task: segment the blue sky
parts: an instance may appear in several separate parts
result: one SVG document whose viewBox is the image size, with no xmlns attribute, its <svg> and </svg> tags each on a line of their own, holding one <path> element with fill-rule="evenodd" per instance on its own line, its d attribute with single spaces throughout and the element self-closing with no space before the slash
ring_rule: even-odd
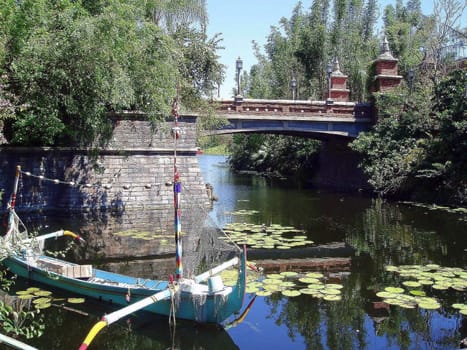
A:
<svg viewBox="0 0 467 350">
<path fill-rule="evenodd" d="M 227 98 L 232 96 L 232 89 L 236 86 L 235 79 L 235 62 L 238 56 L 244 61 L 243 68 L 248 71 L 252 65 L 256 63 L 251 44 L 253 40 L 259 43 L 261 47 L 265 44 L 271 25 L 277 25 L 282 17 L 290 18 L 292 11 L 299 0 L 207 0 L 208 13 L 209 17 L 208 34 L 210 38 L 216 33 L 222 33 L 224 50 L 219 50 L 220 61 L 227 66 L 225 79 L 220 91 L 220 97 Z M 431 14 L 433 10 L 433 1 L 421 0 L 424 14 Z M 388 4 L 395 4 L 396 0 L 379 0 L 379 9 L 380 19 L 384 8 Z M 310 7 L 312 0 L 301 0 L 305 9 Z"/>
</svg>

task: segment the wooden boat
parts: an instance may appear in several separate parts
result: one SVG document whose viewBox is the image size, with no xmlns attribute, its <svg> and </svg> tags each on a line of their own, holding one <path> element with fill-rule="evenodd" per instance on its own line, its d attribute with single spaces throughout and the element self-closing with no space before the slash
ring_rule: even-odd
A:
<svg viewBox="0 0 467 350">
<path fill-rule="evenodd" d="M 246 251 L 239 248 L 239 256 L 227 261 L 212 269 L 192 278 L 184 278 L 183 273 L 180 216 L 179 204 L 180 200 L 181 184 L 176 162 L 176 145 L 179 134 L 177 123 L 178 111 L 174 108 L 175 125 L 173 132 L 175 146 L 174 159 L 174 177 L 173 186 L 174 190 L 175 234 L 175 275 L 166 281 L 142 279 L 99 270 L 90 265 L 81 265 L 49 257 L 42 254 L 43 242 L 50 237 L 70 236 L 82 241 L 80 237 L 69 231 L 61 230 L 36 237 L 29 237 L 26 228 L 14 210 L 20 174 L 30 175 L 17 167 L 13 192 L 9 205 L 8 233 L 0 239 L 0 252 L 5 257 L 2 262 L 12 272 L 25 278 L 82 295 L 124 306 L 123 308 L 105 316 L 91 330 L 80 348 L 85 350 L 100 329 L 138 310 L 143 310 L 170 317 L 173 322 L 177 318 L 203 323 L 214 323 L 219 324 L 241 309 L 245 293 L 246 275 Z M 235 286 L 224 286 L 219 272 L 234 266 L 238 266 L 238 278 Z"/>
<path fill-rule="evenodd" d="M 5 258 L 2 263 L 12 272 L 24 278 L 46 284 L 53 287 L 63 289 L 73 293 L 124 306 L 161 292 L 165 292 L 157 303 L 152 303 L 143 309 L 157 314 L 169 316 L 173 307 L 175 307 L 175 317 L 202 323 L 221 323 L 242 308 L 245 285 L 245 279 L 241 274 L 236 285 L 232 287 L 224 286 L 214 274 L 237 263 L 239 259 L 235 258 L 204 274 L 197 276 L 193 279 L 185 279 L 177 283 L 179 292 L 175 294 L 169 286 L 171 281 L 166 281 L 142 279 L 109 272 L 94 268 L 90 265 L 80 265 L 42 255 L 36 256 L 31 256 L 26 253 Z M 240 270 L 245 271 L 244 259 L 241 259 Z M 207 280 L 208 283 L 201 283 Z"/>
</svg>

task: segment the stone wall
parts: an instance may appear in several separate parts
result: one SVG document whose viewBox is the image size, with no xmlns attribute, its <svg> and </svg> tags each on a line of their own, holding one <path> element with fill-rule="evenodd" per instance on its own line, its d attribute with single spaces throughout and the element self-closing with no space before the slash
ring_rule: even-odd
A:
<svg viewBox="0 0 467 350">
<path fill-rule="evenodd" d="M 149 122 L 132 117 L 125 119 L 115 119 L 113 136 L 108 146 L 97 151 L 65 148 L 34 148 L 4 147 L 0 148 L 0 187 L 4 192 L 2 204 L 6 204 L 12 190 L 16 165 L 20 165 L 23 171 L 36 176 L 21 175 L 17 204 L 17 210 L 60 209 L 75 211 L 94 209 L 122 211 L 127 208 L 144 208 L 170 206 L 173 202 L 173 193 L 171 184 L 173 177 L 175 144 L 170 132 L 173 123 L 169 122 L 161 124 L 156 128 L 152 128 Z M 181 176 L 182 183 L 202 202 L 207 202 L 205 187 L 195 155 L 196 117 L 185 117 L 180 120 L 181 137 L 177 141 L 176 163 Z M 58 184 L 46 179 L 59 179 Z"/>
<path fill-rule="evenodd" d="M 175 158 L 182 184 L 181 202 L 182 214 L 182 231 L 189 233 L 184 238 L 185 249 L 194 252 L 200 242 L 203 225 L 210 204 L 196 156 L 196 116 L 184 116 L 179 119 L 181 134 L 176 143 L 176 159 L 174 152 L 175 142 L 171 134 L 172 122 L 167 122 L 154 127 L 134 114 L 118 118 L 114 117 L 114 133 L 107 147 L 97 150 L 62 148 L 0 147 L 0 187 L 3 191 L 2 204 L 5 208 L 12 191 L 16 166 L 20 165 L 23 172 L 20 179 L 16 205 L 16 211 L 26 220 L 29 231 L 47 232 L 60 228 L 69 229 L 83 236 L 87 241 L 85 249 L 75 252 L 79 259 L 94 260 L 99 259 L 174 255 L 173 234 L 174 228 L 173 188 L 172 184 Z M 59 217 L 65 217 L 64 227 L 51 227 Z M 27 210 L 36 218 L 31 220 Z M 197 259 L 196 255 L 186 259 L 193 260 Z"/>
<path fill-rule="evenodd" d="M 328 188 L 351 192 L 356 191 L 370 191 L 371 189 L 367 177 L 358 166 L 360 160 L 360 156 L 348 147 L 349 140 L 342 138 L 336 138 L 329 140 L 323 142 L 319 156 L 318 164 L 318 168 L 311 182 L 316 188 Z"/>
</svg>

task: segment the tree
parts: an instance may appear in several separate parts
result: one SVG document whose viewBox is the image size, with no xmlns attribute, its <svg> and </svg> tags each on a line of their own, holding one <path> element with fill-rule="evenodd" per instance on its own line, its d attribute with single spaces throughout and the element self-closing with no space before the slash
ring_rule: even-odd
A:
<svg viewBox="0 0 467 350">
<path fill-rule="evenodd" d="M 169 10 L 162 6 L 160 14 L 165 14 L 164 9 L 170 12 L 163 23 L 170 26 L 161 30 L 161 22 L 156 23 L 148 16 L 148 9 L 161 3 L 168 6 L 168 2 L 160 1 L 146 2 L 117 0 L 89 2 L 62 1 L 58 2 L 24 0 L 20 2 L 10 1 L 11 19 L 6 38 L 8 43 L 3 68 L 6 73 L 6 91 L 18 97 L 15 120 L 11 124 L 9 136 L 11 142 L 28 145 L 55 145 L 59 144 L 88 145 L 105 142 L 110 128 L 109 112 L 127 109 L 136 109 L 145 113 L 154 124 L 170 113 L 170 107 L 178 85 L 182 88 L 182 103 L 186 106 L 194 106 L 204 96 L 214 83 L 223 79 L 222 67 L 217 61 L 218 38 L 208 39 L 203 30 L 179 25 L 190 23 L 191 19 L 183 10 L 185 5 L 199 5 L 200 12 L 204 7 L 204 1 L 180 1 Z"/>
<path fill-rule="evenodd" d="M 465 119 L 465 85 L 467 81 L 465 74 L 460 69 L 444 79 L 434 90 L 428 84 L 421 85 L 410 95 L 407 89 L 402 88 L 391 93 L 376 94 L 376 104 L 378 111 L 378 121 L 373 131 L 361 134 L 351 143 L 351 147 L 363 156 L 362 168 L 369 177 L 369 182 L 381 196 L 389 197 L 394 196 L 406 198 L 414 195 L 416 199 L 464 205 L 467 199 L 467 142 L 465 138 L 467 123 Z M 423 189 L 429 189 L 425 194 Z"/>
</svg>

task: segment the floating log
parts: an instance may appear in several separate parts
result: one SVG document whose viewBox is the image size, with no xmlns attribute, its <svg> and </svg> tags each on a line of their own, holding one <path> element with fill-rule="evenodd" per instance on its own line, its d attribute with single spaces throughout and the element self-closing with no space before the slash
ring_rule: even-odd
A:
<svg viewBox="0 0 467 350">
<path fill-rule="evenodd" d="M 248 258 L 252 260 L 275 259 L 284 259 L 330 257 L 350 257 L 354 255 L 355 249 L 343 242 L 335 242 L 321 245 L 298 248 L 294 248 L 285 250 L 275 249 L 248 249 Z"/>
<path fill-rule="evenodd" d="M 295 259 L 276 259 L 256 260 L 254 261 L 257 266 L 262 268 L 265 273 L 279 273 L 285 271 L 308 272 L 312 271 L 329 272 L 337 272 L 350 271 L 351 263 L 351 258 L 341 257 L 333 258 L 317 258 Z"/>
</svg>

